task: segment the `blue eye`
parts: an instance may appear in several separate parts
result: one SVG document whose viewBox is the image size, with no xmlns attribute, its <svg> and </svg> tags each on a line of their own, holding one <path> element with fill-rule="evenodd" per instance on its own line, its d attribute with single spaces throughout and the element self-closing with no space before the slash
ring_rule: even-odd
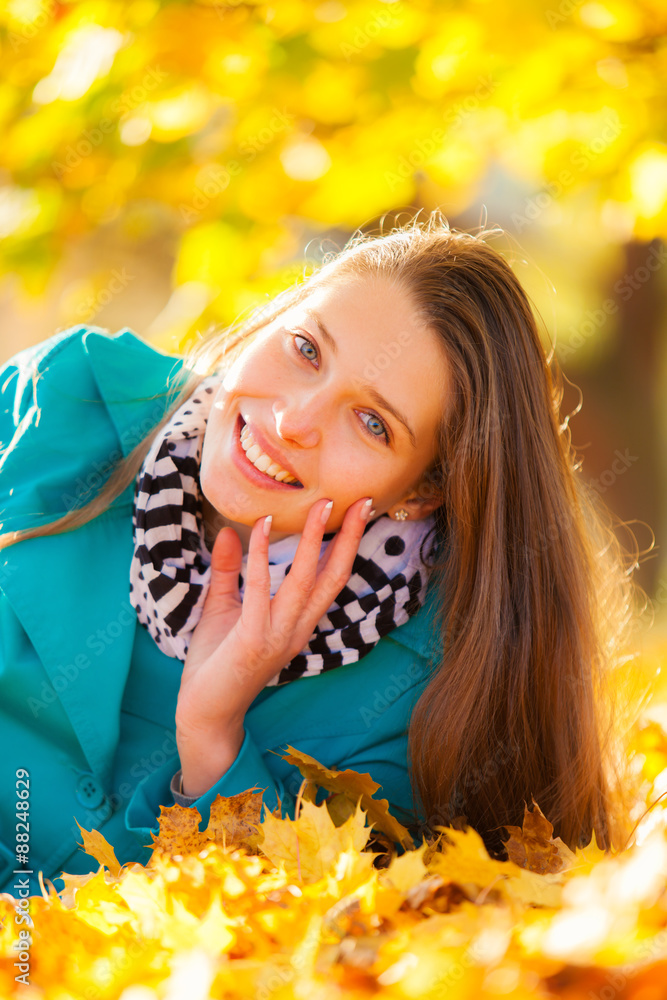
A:
<svg viewBox="0 0 667 1000">
<path fill-rule="evenodd" d="M 302 335 L 294 335 L 293 338 L 294 347 L 300 357 L 310 362 L 315 360 L 319 353 L 317 347 L 307 338 Z M 368 424 L 362 421 L 362 424 L 367 433 L 376 440 L 384 439 L 384 443 L 388 445 L 390 442 L 390 438 L 384 422 L 375 414 L 369 411 L 360 411 L 371 418 L 369 423 L 374 423 L 378 429 L 378 433 L 370 429 Z M 296 344 L 296 340 L 300 340 L 304 342 L 303 347 L 311 349 L 315 353 L 315 358 L 309 357 L 302 351 L 302 347 Z"/>
<path fill-rule="evenodd" d="M 385 426 L 381 420 L 376 416 L 372 413 L 365 413 L 371 418 L 369 423 L 364 425 L 374 437 L 380 437 L 384 435 L 386 438 L 386 431 Z M 378 433 L 371 430 L 369 425 L 372 421 L 379 427 Z"/>
<path fill-rule="evenodd" d="M 315 352 L 315 358 L 311 357 L 307 358 L 305 354 L 303 354 L 301 348 L 297 347 L 297 349 L 302 356 L 308 360 L 314 360 L 317 356 L 317 351 L 315 347 L 308 339 L 297 334 L 297 337 L 305 342 L 305 345 Z"/>
</svg>

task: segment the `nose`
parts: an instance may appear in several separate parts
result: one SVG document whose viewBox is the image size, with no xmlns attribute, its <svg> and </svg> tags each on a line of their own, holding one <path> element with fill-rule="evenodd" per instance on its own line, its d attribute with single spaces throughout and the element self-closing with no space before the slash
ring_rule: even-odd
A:
<svg viewBox="0 0 667 1000">
<path fill-rule="evenodd" d="M 272 407 L 276 423 L 277 432 L 280 438 L 304 448 L 314 448 L 320 441 L 325 409 L 325 402 L 321 396 L 314 394 L 308 397 L 301 397 L 297 400 L 276 402 Z"/>
</svg>

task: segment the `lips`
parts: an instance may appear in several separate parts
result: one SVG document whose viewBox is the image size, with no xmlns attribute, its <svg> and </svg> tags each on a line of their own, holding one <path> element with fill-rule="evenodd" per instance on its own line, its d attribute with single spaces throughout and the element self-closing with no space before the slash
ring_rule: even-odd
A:
<svg viewBox="0 0 667 1000">
<path fill-rule="evenodd" d="M 245 422 L 241 415 L 238 416 L 235 427 L 235 437 L 232 449 L 232 457 L 234 462 L 247 478 L 262 488 L 284 490 L 304 489 L 300 482 L 292 484 L 278 481 L 257 469 L 247 457 L 240 441 L 240 435 Z M 273 449 L 267 447 L 265 439 L 251 424 L 249 428 L 258 446 L 278 465 L 297 478 L 290 466 L 280 455 L 275 455 Z"/>
</svg>

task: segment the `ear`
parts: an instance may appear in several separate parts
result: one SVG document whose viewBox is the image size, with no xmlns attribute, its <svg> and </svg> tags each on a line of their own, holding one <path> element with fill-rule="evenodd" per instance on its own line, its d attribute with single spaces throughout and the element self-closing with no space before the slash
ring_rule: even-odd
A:
<svg viewBox="0 0 667 1000">
<path fill-rule="evenodd" d="M 414 497 L 408 497 L 400 504 L 397 507 L 403 506 L 409 513 L 410 519 L 415 520 L 423 519 L 428 516 L 442 504 L 441 499 Z"/>
<path fill-rule="evenodd" d="M 424 481 L 410 491 L 396 506 L 397 511 L 402 507 L 407 510 L 411 520 L 417 520 L 422 519 L 428 516 L 442 504 L 442 497 L 437 495 L 433 487 L 428 481 Z"/>
</svg>

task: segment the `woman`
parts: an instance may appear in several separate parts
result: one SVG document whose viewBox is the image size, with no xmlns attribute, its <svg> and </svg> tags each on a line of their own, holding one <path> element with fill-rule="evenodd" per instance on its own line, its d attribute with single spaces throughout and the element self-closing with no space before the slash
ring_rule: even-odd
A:
<svg viewBox="0 0 667 1000">
<path fill-rule="evenodd" d="M 478 236 L 453 232 L 435 216 L 377 238 L 358 236 L 303 283 L 283 293 L 241 325 L 201 342 L 182 363 L 157 353 L 128 332 L 111 339 L 92 331 L 68 331 L 47 343 L 52 354 L 23 352 L 2 371 L 5 392 L 16 370 L 18 386 L 6 405 L 15 434 L 2 460 L 21 495 L 37 407 L 27 405 L 28 382 L 37 370 L 62 444 L 35 447 L 55 476 L 40 490 L 7 507 L 14 529 L 0 536 L 5 558 L 4 698 L 23 738 L 42 730 L 21 767 L 39 769 L 54 751 L 62 770 L 43 774 L 34 791 L 42 818 L 73 811 L 62 773 L 76 771 L 83 815 L 115 845 L 120 861 L 141 860 L 161 806 L 194 803 L 205 818 L 214 797 L 262 786 L 266 805 L 293 809 L 299 778 L 277 753 L 289 743 L 331 766 L 371 772 L 399 819 L 423 831 L 463 816 L 498 850 L 501 824 L 522 822 L 524 803 L 535 799 L 566 843 L 612 845 L 620 830 L 611 733 L 603 709 L 603 681 L 631 619 L 632 592 L 620 545 L 576 470 L 555 384 L 526 295 L 504 258 Z M 85 620 L 76 640 L 52 636 L 16 591 L 28 569 L 17 556 L 36 541 L 51 544 L 31 552 L 31 572 L 49 556 L 76 567 L 76 585 L 47 566 L 50 585 L 39 615 L 65 592 L 65 621 Z M 46 872 L 91 870 L 91 858 L 64 855 L 66 835 L 36 860 Z M 101 471 L 102 489 L 81 475 L 80 454 L 114 454 L 105 409 L 122 449 Z M 102 589 L 108 573 L 125 582 L 127 625 L 93 629 L 102 617 L 113 625 L 118 599 Z M 152 402 L 146 371 L 168 386 L 166 410 L 147 421 L 138 404 Z M 40 697 L 39 669 L 65 679 L 52 702 Z M 48 397 L 53 349 L 73 359 Z M 32 643 L 28 687 L 11 664 Z M 85 652 L 99 643 L 99 660 L 75 666 L 86 627 Z M 44 506 L 52 513 L 36 528 L 23 523 Z M 72 677 L 47 662 L 56 649 Z M 91 751 L 91 718 L 104 739 Z M 162 753 L 140 755 L 163 735 Z"/>
</svg>

